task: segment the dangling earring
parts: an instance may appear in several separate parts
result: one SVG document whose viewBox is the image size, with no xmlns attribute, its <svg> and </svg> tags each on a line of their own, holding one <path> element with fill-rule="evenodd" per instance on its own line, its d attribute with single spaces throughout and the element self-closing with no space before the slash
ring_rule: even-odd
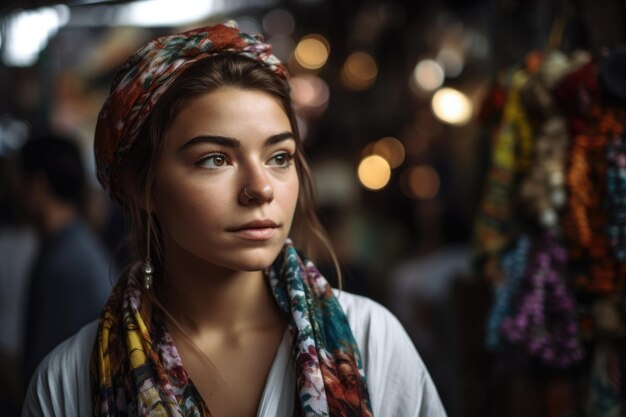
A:
<svg viewBox="0 0 626 417">
<path fill-rule="evenodd" d="M 144 283 L 144 287 L 146 290 L 150 290 L 152 286 L 153 278 L 152 274 L 153 270 L 152 264 L 151 263 L 151 259 L 148 257 L 144 263 L 143 269 L 144 275 L 143 279 Z"/>
<path fill-rule="evenodd" d="M 153 267 L 151 262 L 150 251 L 150 228 L 148 225 L 147 242 L 147 249 L 146 253 L 147 255 L 143 267 L 143 282 L 145 290 L 150 290 L 152 286 L 153 280 Z"/>
</svg>

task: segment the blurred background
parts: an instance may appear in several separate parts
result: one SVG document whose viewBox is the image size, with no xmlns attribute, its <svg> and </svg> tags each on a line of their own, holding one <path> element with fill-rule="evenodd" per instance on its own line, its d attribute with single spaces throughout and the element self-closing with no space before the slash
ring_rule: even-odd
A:
<svg viewBox="0 0 626 417">
<path fill-rule="evenodd" d="M 85 167 L 86 194 L 80 210 L 90 231 L 95 235 L 118 271 L 126 261 L 122 239 L 125 226 L 119 210 L 102 191 L 95 178 L 92 148 L 96 118 L 117 68 L 141 45 L 154 37 L 233 18 L 244 32 L 263 34 L 292 72 L 291 86 L 300 128 L 316 182 L 319 213 L 342 263 L 343 289 L 378 300 L 400 318 L 428 368 L 450 416 L 626 416 L 625 278 L 626 242 L 626 139 L 624 135 L 626 92 L 626 2 L 619 0 L 342 0 L 180 0 L 100 1 L 3 0 L 0 4 L 0 343 L 0 415 L 15 416 L 28 375 L 22 369 L 33 307 L 32 272 L 48 242 L 24 204 L 26 189 L 19 167 L 20 148 L 31 139 L 47 135 L 67 136 L 77 145 Z M 321 269 L 335 279 L 331 265 Z"/>
</svg>

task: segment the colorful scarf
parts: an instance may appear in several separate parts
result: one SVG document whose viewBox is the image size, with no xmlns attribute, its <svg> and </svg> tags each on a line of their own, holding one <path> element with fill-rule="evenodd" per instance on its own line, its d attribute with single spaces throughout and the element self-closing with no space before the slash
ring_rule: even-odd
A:
<svg viewBox="0 0 626 417">
<path fill-rule="evenodd" d="M 91 376 L 94 416 L 211 416 L 208 408 L 197 392 L 184 369 L 181 359 L 166 326 L 161 312 L 157 307 L 145 302 L 144 291 L 137 278 L 137 271 L 131 272 L 116 287 L 103 312 L 91 361 Z M 368 391 L 359 350 L 345 315 L 329 284 L 310 260 L 302 257 L 289 240 L 266 274 L 278 305 L 289 317 L 289 328 L 294 338 L 297 403 L 296 415 L 310 417 L 317 416 L 372 416 Z"/>
<path fill-rule="evenodd" d="M 233 20 L 222 24 L 196 29 L 182 33 L 158 38 L 148 43 L 131 56 L 116 75 L 111 86 L 110 93 L 101 110 L 97 122 L 94 147 L 98 179 L 111 196 L 121 202 L 125 201 L 122 189 L 118 184 L 118 167 L 136 139 L 143 125 L 160 97 L 185 70 L 194 63 L 221 53 L 235 52 L 240 55 L 256 60 L 271 69 L 279 79 L 287 80 L 288 74 L 286 69 L 272 53 L 271 45 L 264 43 L 261 36 L 241 33 Z"/>
</svg>

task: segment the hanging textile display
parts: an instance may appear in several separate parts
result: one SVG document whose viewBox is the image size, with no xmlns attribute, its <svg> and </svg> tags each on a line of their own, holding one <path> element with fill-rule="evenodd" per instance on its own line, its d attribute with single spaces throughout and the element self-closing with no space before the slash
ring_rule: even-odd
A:
<svg viewBox="0 0 626 417">
<path fill-rule="evenodd" d="M 594 342 L 606 337 L 623 338 L 626 334 L 624 326 L 624 288 L 626 281 L 626 141 L 624 137 L 625 103 L 610 96 L 602 86 L 599 61 L 582 52 L 567 55 L 556 50 L 545 54 L 540 65 L 515 71 L 506 88 L 506 99 L 499 128 L 492 136 L 492 159 L 475 228 L 475 263 L 478 273 L 494 285 L 494 302 L 486 324 L 486 344 L 489 349 L 502 352 L 512 349 L 549 368 L 568 369 L 579 365 L 594 352 Z"/>
<path fill-rule="evenodd" d="M 619 182 L 619 154 L 622 150 L 624 110 L 602 103 L 598 82 L 597 65 L 589 63 L 573 73 L 558 86 L 555 93 L 570 118 L 571 135 L 572 139 L 571 157 L 567 179 L 570 192 L 564 223 L 564 230 L 567 236 L 569 253 L 573 264 L 573 283 L 583 291 L 594 294 L 610 294 L 617 290 L 620 272 L 626 255 L 624 232 L 620 233 L 620 223 L 624 224 L 625 219 L 619 220 L 624 205 L 621 201 L 625 194 L 616 188 Z"/>
<path fill-rule="evenodd" d="M 487 178 L 485 197 L 482 202 L 481 209 L 476 225 L 476 234 L 485 276 L 495 282 L 501 282 L 503 278 L 499 257 L 506 247 L 510 246 L 515 236 L 515 221 L 513 209 L 515 185 L 516 179 L 527 166 L 526 162 L 530 153 L 531 135 L 530 127 L 522 110 L 519 95 L 519 90 L 527 80 L 527 73 L 521 69 L 513 75 L 510 88 L 503 112 L 503 119 L 500 127 L 494 135 L 491 168 Z"/>
</svg>

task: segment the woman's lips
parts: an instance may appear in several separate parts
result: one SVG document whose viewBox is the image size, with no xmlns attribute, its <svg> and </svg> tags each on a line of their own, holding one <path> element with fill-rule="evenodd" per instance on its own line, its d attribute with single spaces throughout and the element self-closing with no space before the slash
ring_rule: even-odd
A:
<svg viewBox="0 0 626 417">
<path fill-rule="evenodd" d="M 267 240 L 271 239 L 275 235 L 277 231 L 277 227 L 264 227 L 260 228 L 245 228 L 233 231 L 235 235 L 243 239 L 255 241 L 260 241 Z"/>
<path fill-rule="evenodd" d="M 269 219 L 257 219 L 259 220 L 254 220 L 237 227 L 228 229 L 232 233 L 241 238 L 246 240 L 257 241 L 261 241 L 268 240 L 275 236 L 280 225 Z"/>
</svg>

